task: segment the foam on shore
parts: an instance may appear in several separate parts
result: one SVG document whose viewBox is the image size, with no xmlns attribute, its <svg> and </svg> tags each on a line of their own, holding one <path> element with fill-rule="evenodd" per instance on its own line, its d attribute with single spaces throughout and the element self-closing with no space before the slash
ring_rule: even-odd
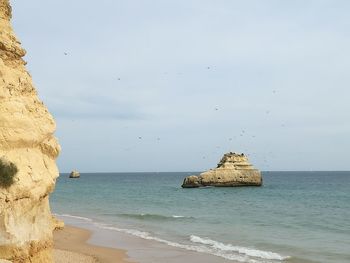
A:
<svg viewBox="0 0 350 263">
<path fill-rule="evenodd" d="M 58 215 L 58 216 L 71 218 L 81 220 L 92 223 L 97 228 L 125 233 L 134 236 L 147 240 L 155 241 L 170 246 L 191 251 L 213 255 L 229 260 L 247 263 L 271 263 L 282 262 L 290 257 L 288 256 L 284 256 L 274 252 L 266 251 L 245 247 L 232 245 L 233 244 L 225 244 L 208 238 L 204 238 L 193 235 L 190 235 L 188 239 L 188 243 L 180 243 L 153 236 L 151 233 L 134 229 L 120 228 L 107 224 L 95 222 L 89 218 L 66 214 Z"/>
</svg>

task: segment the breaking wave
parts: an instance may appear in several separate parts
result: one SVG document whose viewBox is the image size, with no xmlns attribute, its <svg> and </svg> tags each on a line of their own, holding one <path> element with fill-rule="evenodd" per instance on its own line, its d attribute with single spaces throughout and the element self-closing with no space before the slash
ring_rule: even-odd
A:
<svg viewBox="0 0 350 263">
<path fill-rule="evenodd" d="M 140 214 L 117 214 L 117 216 L 124 217 L 125 217 L 142 220 L 159 220 L 157 221 L 167 220 L 186 219 L 195 219 L 192 217 L 188 217 L 180 215 L 164 216 L 166 215 L 152 214 L 142 213 Z"/>
<path fill-rule="evenodd" d="M 83 220 L 89 222 L 93 222 L 93 220 L 89 218 L 78 216 L 71 215 L 69 214 L 57 214 L 53 213 L 53 215 L 58 216 L 66 217 L 70 218 Z"/>
<path fill-rule="evenodd" d="M 206 238 L 202 238 L 191 234 L 190 238 L 192 242 L 201 244 L 208 245 L 217 250 L 238 252 L 240 254 L 244 254 L 248 256 L 260 258 L 264 259 L 279 260 L 284 260 L 290 257 L 287 256 L 283 256 L 279 254 L 273 252 L 265 251 L 249 248 L 239 246 L 235 246 L 230 244 L 226 244 L 213 240 Z"/>
<path fill-rule="evenodd" d="M 56 214 L 59 216 L 82 220 L 90 222 L 95 226 L 101 229 L 110 230 L 128 234 L 144 239 L 159 242 L 174 247 L 196 252 L 208 254 L 235 261 L 246 263 L 274 263 L 283 261 L 291 257 L 287 256 L 283 256 L 273 252 L 254 249 L 245 247 L 237 246 L 230 244 L 226 244 L 207 238 L 203 238 L 193 235 L 189 236 L 189 244 L 179 243 L 154 236 L 147 232 L 133 229 L 120 228 L 101 223 L 94 222 L 92 219 L 84 217 L 65 214 Z M 179 216 L 172 216 L 171 218 L 176 218 Z M 142 214 L 138 215 L 142 217 Z"/>
</svg>

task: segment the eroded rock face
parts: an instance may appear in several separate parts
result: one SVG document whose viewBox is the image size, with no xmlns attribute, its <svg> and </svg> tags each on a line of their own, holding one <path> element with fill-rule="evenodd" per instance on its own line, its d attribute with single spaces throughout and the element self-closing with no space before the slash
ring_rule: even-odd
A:
<svg viewBox="0 0 350 263">
<path fill-rule="evenodd" d="M 12 184 L 0 186 L 0 258 L 9 260 L 16 263 L 48 263 L 52 262 L 52 220 L 49 205 L 49 194 L 53 191 L 58 172 L 55 160 L 60 150 L 58 143 L 53 134 L 55 130 L 55 122 L 45 106 L 39 99 L 33 86 L 31 77 L 25 68 L 25 62 L 22 58 L 25 54 L 10 25 L 11 13 L 11 8 L 8 0 L 0 0 L 0 156 L 14 164 L 18 170 L 14 176 Z"/>
<path fill-rule="evenodd" d="M 65 225 L 64 223 L 65 222 L 61 220 L 54 216 L 52 216 L 52 220 L 53 230 L 59 230 L 63 229 Z"/>
<path fill-rule="evenodd" d="M 249 162 L 247 158 L 244 154 L 238 154 L 230 152 L 225 154 L 220 161 L 216 169 L 212 169 L 208 171 L 201 173 L 199 176 L 193 175 L 186 177 L 183 182 L 182 187 L 187 188 L 194 188 L 204 186 L 220 186 L 224 187 L 243 186 L 262 186 L 262 177 L 260 171 L 254 168 Z"/>
</svg>

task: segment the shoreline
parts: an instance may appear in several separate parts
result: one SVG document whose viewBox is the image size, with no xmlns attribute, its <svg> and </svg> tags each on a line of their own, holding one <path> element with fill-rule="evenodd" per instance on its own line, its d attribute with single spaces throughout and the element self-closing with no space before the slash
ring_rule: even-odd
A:
<svg viewBox="0 0 350 263">
<path fill-rule="evenodd" d="M 94 245 L 87 242 L 92 235 L 91 231 L 84 228 L 81 228 L 69 225 L 66 225 L 63 229 L 55 230 L 53 234 L 54 238 L 54 263 L 78 263 L 82 262 L 91 263 L 126 263 L 130 262 L 125 250 Z"/>
<path fill-rule="evenodd" d="M 56 263 L 111 263 L 109 262 L 120 263 L 134 262 L 141 263 L 161 263 L 165 262 L 172 263 L 180 263 L 184 262 L 199 263 L 238 263 L 239 261 L 232 259 L 228 259 L 201 249 L 200 245 L 195 245 L 191 246 L 151 236 L 141 230 L 129 229 L 123 229 L 94 222 L 92 219 L 81 216 L 64 215 L 54 214 L 58 219 L 65 221 L 65 226 L 63 230 L 54 230 L 54 249 L 64 249 L 68 253 L 80 253 L 81 257 L 86 256 L 91 257 L 85 261 L 75 261 L 69 260 L 53 261 Z M 103 259 L 104 254 L 97 254 L 96 248 L 104 248 L 118 253 L 116 258 Z M 76 245 L 77 243 L 88 245 L 88 249 L 77 249 Z M 83 234 L 84 238 L 80 237 L 77 242 L 73 236 Z M 70 238 L 69 242 L 73 242 L 73 247 L 65 241 Z"/>
</svg>

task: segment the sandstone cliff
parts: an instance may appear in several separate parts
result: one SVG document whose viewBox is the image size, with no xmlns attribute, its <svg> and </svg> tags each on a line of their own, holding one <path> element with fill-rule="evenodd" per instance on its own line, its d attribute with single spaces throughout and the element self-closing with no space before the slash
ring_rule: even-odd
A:
<svg viewBox="0 0 350 263">
<path fill-rule="evenodd" d="M 53 230 L 59 230 L 63 229 L 65 225 L 64 221 L 61 220 L 54 216 L 52 216 L 52 222 Z"/>
<path fill-rule="evenodd" d="M 184 180 L 182 187 L 187 188 L 192 188 L 204 186 L 262 186 L 262 178 L 261 173 L 250 164 L 247 158 L 244 154 L 238 154 L 230 152 L 225 154 L 220 161 L 216 169 L 213 169 L 200 174 L 199 176 L 194 175 L 186 177 Z"/>
<path fill-rule="evenodd" d="M 0 258 L 7 259 L 16 263 L 45 263 L 52 262 L 51 250 L 52 246 L 52 220 L 49 205 L 49 194 L 53 191 L 58 172 L 55 161 L 60 149 L 56 139 L 53 135 L 55 128 L 55 122 L 45 106 L 39 99 L 33 86 L 31 77 L 24 67 L 26 63 L 22 58 L 26 53 L 15 36 L 10 24 L 11 14 L 11 8 L 8 0 L 0 0 L 0 157 L 7 161 L 1 162 L 5 171 L 14 171 L 6 184 L 0 184 Z M 17 168 L 15 169 L 7 169 L 8 164 Z M 0 176 L 10 176 L 2 172 Z"/>
</svg>

